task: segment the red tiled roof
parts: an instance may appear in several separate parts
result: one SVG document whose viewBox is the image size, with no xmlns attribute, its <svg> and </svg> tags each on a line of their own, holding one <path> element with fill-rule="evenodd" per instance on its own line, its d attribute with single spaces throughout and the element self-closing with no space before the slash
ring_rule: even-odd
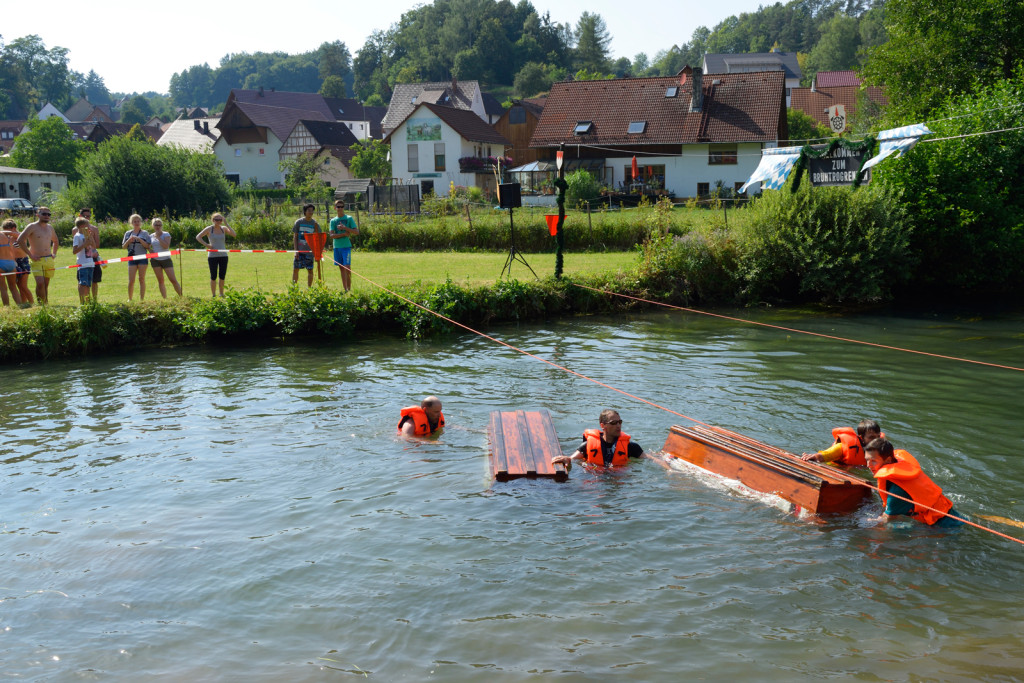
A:
<svg viewBox="0 0 1024 683">
<path fill-rule="evenodd" d="M 817 73 L 815 77 L 815 87 L 820 88 L 824 87 L 861 86 L 861 80 L 857 76 L 855 71 L 848 70 L 842 71 L 822 71 Z"/>
<path fill-rule="evenodd" d="M 682 86 L 678 76 L 666 77 L 561 82 L 553 84 L 538 125 L 530 142 L 531 147 L 555 146 L 561 143 L 601 145 L 645 145 L 688 144 L 702 142 L 765 142 L 779 139 L 780 123 L 784 121 L 784 71 L 705 75 L 702 79 L 703 104 L 700 112 L 690 112 L 692 76 Z M 592 121 L 592 134 L 579 136 L 572 132 L 580 121 Z M 628 134 L 629 123 L 646 120 L 645 131 L 640 134 Z M 679 87 L 676 97 L 665 97 L 668 87 Z"/>
<path fill-rule="evenodd" d="M 857 110 L 857 95 L 860 88 L 852 86 L 817 88 L 815 92 L 808 88 L 794 88 L 791 92 L 791 108 L 805 113 L 815 119 L 823 125 L 829 126 L 827 112 L 828 108 L 837 104 L 844 105 L 848 118 L 852 119 L 855 115 Z M 884 107 L 889 101 L 881 88 L 871 86 L 866 89 L 867 96 L 873 101 Z"/>
</svg>

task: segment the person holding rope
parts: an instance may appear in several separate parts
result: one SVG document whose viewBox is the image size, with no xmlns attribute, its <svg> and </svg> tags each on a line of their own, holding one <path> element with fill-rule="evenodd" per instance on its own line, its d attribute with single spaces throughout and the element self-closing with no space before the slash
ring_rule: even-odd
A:
<svg viewBox="0 0 1024 683">
<path fill-rule="evenodd" d="M 339 199 L 334 204 L 338 215 L 331 219 L 329 226 L 330 236 L 333 240 L 334 256 L 334 261 L 340 268 L 343 287 L 345 292 L 351 291 L 351 244 L 350 236 L 359 235 L 359 230 L 354 219 L 345 213 L 345 206 L 344 201 Z"/>
<path fill-rule="evenodd" d="M 572 455 L 560 455 L 552 458 L 552 464 L 561 464 L 571 470 L 572 461 L 585 459 L 591 465 L 607 467 L 625 466 L 631 458 L 642 458 L 646 454 L 640 445 L 632 441 L 630 436 L 621 431 L 622 420 L 618 412 L 608 408 L 599 415 L 600 430 L 590 429 L 583 431 L 584 441 Z"/>
<path fill-rule="evenodd" d="M 833 463 L 839 465 L 865 467 L 866 463 L 864 451 L 864 446 L 872 440 L 885 437 L 878 422 L 870 419 L 862 419 L 855 430 L 849 427 L 834 428 L 831 433 L 835 440 L 832 446 L 815 453 L 803 453 L 801 459 L 805 461 Z"/>
<path fill-rule="evenodd" d="M 953 507 L 952 502 L 943 495 L 942 489 L 924 474 L 918 461 L 907 451 L 894 448 L 890 442 L 883 438 L 875 438 L 866 445 L 867 465 L 879 483 L 879 494 L 885 508 L 883 514 L 874 520 L 879 523 L 889 522 L 893 516 L 908 516 L 928 525 L 949 528 L 962 526 L 963 522 L 948 516 L 963 517 Z"/>
<path fill-rule="evenodd" d="M 398 424 L 398 432 L 404 437 L 423 436 L 429 436 L 444 428 L 445 422 L 440 399 L 435 396 L 428 396 L 422 400 L 420 406 L 410 406 L 402 409 L 400 420 Z"/>
</svg>

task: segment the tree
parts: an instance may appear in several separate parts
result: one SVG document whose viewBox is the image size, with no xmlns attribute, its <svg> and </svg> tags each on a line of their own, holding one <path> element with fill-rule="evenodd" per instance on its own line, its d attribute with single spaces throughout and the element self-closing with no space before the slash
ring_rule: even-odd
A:
<svg viewBox="0 0 1024 683">
<path fill-rule="evenodd" d="M 82 92 L 89 102 L 95 105 L 108 105 L 112 104 L 110 93 L 106 87 L 103 79 L 91 69 L 84 79 L 81 88 Z"/>
<path fill-rule="evenodd" d="M 319 62 L 319 69 L 318 74 L 321 80 L 326 80 L 329 76 L 346 77 L 351 73 L 352 60 L 351 55 L 344 42 L 337 40 L 333 42 L 323 42 L 317 50 L 317 55 Z"/>
<path fill-rule="evenodd" d="M 392 172 L 391 163 L 388 159 L 390 147 L 379 140 L 372 140 L 354 145 L 350 148 L 356 153 L 349 165 L 350 170 L 356 178 L 372 178 L 376 184 L 381 185 L 387 184 L 390 180 Z"/>
<path fill-rule="evenodd" d="M 543 92 L 550 90 L 553 80 L 544 65 L 536 62 L 531 62 L 524 65 L 514 78 L 514 90 L 518 97 L 531 97 Z"/>
<path fill-rule="evenodd" d="M 324 164 L 324 158 L 315 151 L 309 150 L 296 155 L 287 157 L 279 162 L 278 167 L 285 175 L 287 188 L 298 190 L 301 197 L 305 200 L 315 202 L 326 201 L 330 195 L 330 189 L 326 182 L 322 179 L 321 174 Z"/>
<path fill-rule="evenodd" d="M 222 209 L 230 204 L 231 192 L 221 164 L 215 155 L 197 152 L 176 146 L 158 146 L 147 140 L 134 139 L 130 136 L 115 136 L 100 144 L 96 151 L 85 157 L 79 165 L 81 180 L 67 188 L 68 198 L 73 206 L 91 206 L 99 219 L 114 216 L 124 218 L 134 212 L 144 215 L 153 215 L 168 211 L 173 215 L 208 213 Z"/>
<path fill-rule="evenodd" d="M 345 83 L 341 77 L 336 75 L 329 75 L 324 80 L 319 91 L 320 94 L 326 97 L 345 98 L 347 94 Z"/>
<path fill-rule="evenodd" d="M 148 100 L 143 95 L 135 95 L 122 106 L 121 113 L 121 122 L 128 124 L 145 124 L 153 115 L 153 110 Z"/>
<path fill-rule="evenodd" d="M 787 112 L 787 124 L 789 140 L 805 145 L 808 141 L 825 139 L 832 136 L 831 131 L 809 115 L 800 110 L 789 108 Z"/>
<path fill-rule="evenodd" d="M 860 38 L 859 23 L 856 18 L 837 13 L 823 29 L 821 38 L 811 51 L 808 60 L 808 70 L 815 72 L 852 69 L 858 65 L 857 57 L 860 46 Z"/>
<path fill-rule="evenodd" d="M 53 116 L 43 120 L 32 118 L 27 123 L 29 130 L 18 136 L 14 147 L 10 154 L 12 165 L 17 167 L 63 173 L 67 174 L 69 181 L 78 180 L 77 163 L 86 156 L 90 147 L 89 143 L 75 139 L 73 131 L 58 117 Z"/>
<path fill-rule="evenodd" d="M 594 14 L 584 11 L 577 23 L 575 33 L 576 45 L 574 57 L 574 65 L 579 69 L 585 69 L 591 72 L 600 72 L 608 70 L 609 50 L 611 39 L 606 23 L 599 14 Z"/>
<path fill-rule="evenodd" d="M 1024 59 L 1024 2 L 1004 0 L 889 0 L 885 6 L 885 26 L 889 39 L 886 43 L 870 49 L 864 71 L 868 84 L 887 86 L 888 105 L 887 114 L 897 121 L 924 118 L 951 96 L 959 96 L 1010 78 Z"/>
</svg>

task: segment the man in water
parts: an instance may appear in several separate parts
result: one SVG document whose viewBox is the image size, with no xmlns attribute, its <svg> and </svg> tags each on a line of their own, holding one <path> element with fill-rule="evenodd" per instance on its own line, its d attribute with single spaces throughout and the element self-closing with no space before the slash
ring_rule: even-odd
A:
<svg viewBox="0 0 1024 683">
<path fill-rule="evenodd" d="M 54 262 L 59 246 L 58 240 L 54 230 L 50 224 L 51 210 L 47 207 L 39 207 L 37 214 L 37 221 L 30 224 L 19 234 L 17 241 L 19 246 L 28 256 L 31 262 L 31 270 L 36 282 L 36 297 L 40 304 L 48 304 L 48 288 L 55 271 Z"/>
<path fill-rule="evenodd" d="M 870 419 L 864 419 L 859 422 L 855 433 L 852 428 L 846 427 L 836 428 L 831 431 L 835 441 L 832 446 L 815 453 L 805 453 L 800 457 L 806 461 L 832 463 L 850 466 L 865 466 L 864 446 L 869 442 L 880 437 L 884 438 L 879 423 Z"/>
<path fill-rule="evenodd" d="M 884 492 L 879 492 L 885 511 L 876 521 L 887 522 L 894 516 L 905 515 L 927 524 L 942 527 L 953 527 L 962 526 L 962 522 L 946 515 L 962 517 L 953 507 L 951 501 L 943 495 L 942 489 L 924 474 L 917 460 L 907 451 L 894 449 L 890 442 L 882 438 L 877 438 L 866 444 L 867 464 Z"/>
<path fill-rule="evenodd" d="M 412 406 L 402 409 L 398 429 L 399 433 L 406 437 L 417 436 L 429 436 L 444 428 L 445 422 L 440 399 L 435 396 L 428 396 L 422 400 L 420 406 Z"/>
<path fill-rule="evenodd" d="M 631 440 L 629 435 L 622 432 L 622 419 L 617 411 L 609 409 L 603 411 L 599 417 L 600 430 L 590 429 L 584 431 L 584 441 L 572 455 L 560 455 L 552 458 L 552 464 L 563 464 L 567 469 L 571 468 L 572 461 L 584 459 L 590 464 L 607 467 L 627 465 L 629 458 L 642 458 L 645 454 L 641 446 Z"/>
</svg>

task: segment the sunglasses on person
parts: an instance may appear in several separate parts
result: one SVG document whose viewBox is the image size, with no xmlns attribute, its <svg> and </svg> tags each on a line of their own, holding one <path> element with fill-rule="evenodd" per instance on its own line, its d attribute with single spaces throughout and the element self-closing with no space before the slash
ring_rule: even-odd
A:
<svg viewBox="0 0 1024 683">
<path fill-rule="evenodd" d="M 619 419 L 602 423 L 603 424 L 615 426 L 616 425 L 621 425 L 623 420 Z"/>
<path fill-rule="evenodd" d="M 42 216 L 47 217 L 51 216 L 51 213 L 49 212 L 42 212 L 38 215 Z"/>
</svg>

